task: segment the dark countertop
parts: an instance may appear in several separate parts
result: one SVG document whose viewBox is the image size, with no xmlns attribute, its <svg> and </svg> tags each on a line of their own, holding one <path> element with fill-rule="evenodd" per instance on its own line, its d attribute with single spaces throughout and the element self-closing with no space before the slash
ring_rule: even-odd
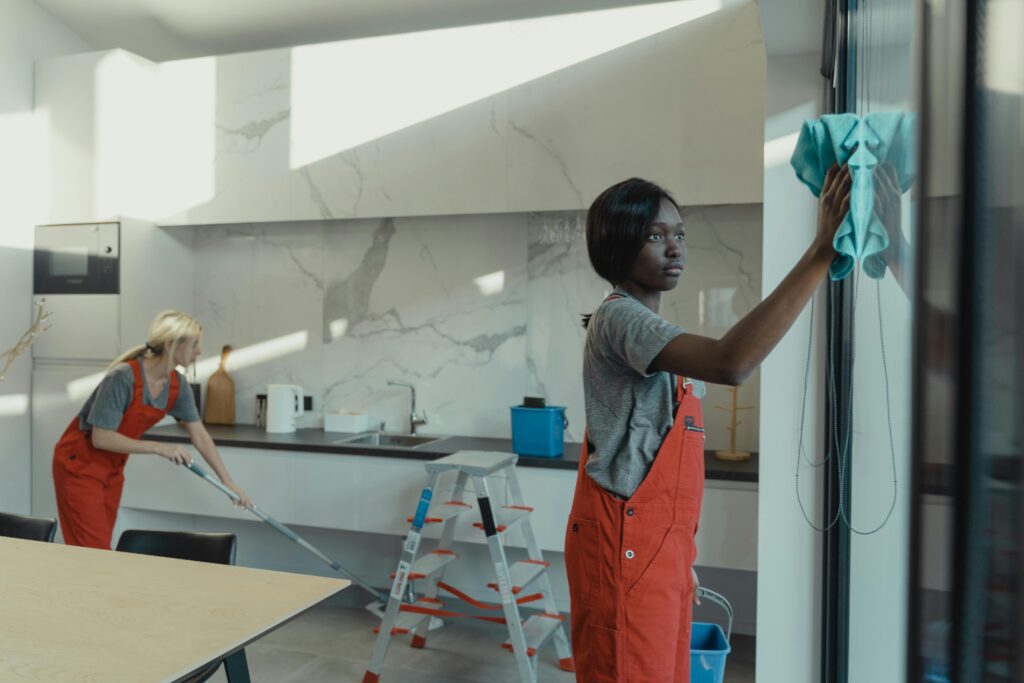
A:
<svg viewBox="0 0 1024 683">
<path fill-rule="evenodd" d="M 252 425 L 208 425 L 207 429 L 217 444 L 223 447 L 236 447 L 347 455 L 368 455 L 423 460 L 432 460 L 462 450 L 483 450 L 513 453 L 511 439 L 458 436 L 443 437 L 438 441 L 411 448 L 405 447 L 357 445 L 335 443 L 355 434 L 327 432 L 320 429 L 302 429 L 290 434 L 272 434 Z M 706 479 L 758 482 L 758 454 L 754 453 L 746 462 L 727 462 L 718 460 L 712 451 L 705 451 Z M 577 470 L 581 451 L 581 443 L 565 443 L 563 456 L 550 458 L 519 456 L 519 466 L 573 470 Z M 155 441 L 188 443 L 189 439 L 184 429 L 178 425 L 168 425 L 151 429 L 143 437 Z"/>
</svg>

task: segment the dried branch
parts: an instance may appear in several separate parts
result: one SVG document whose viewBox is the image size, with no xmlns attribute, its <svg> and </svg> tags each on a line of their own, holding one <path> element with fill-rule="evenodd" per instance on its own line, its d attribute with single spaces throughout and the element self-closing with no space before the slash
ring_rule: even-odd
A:
<svg viewBox="0 0 1024 683">
<path fill-rule="evenodd" d="M 3 366 L 0 370 L 0 383 L 4 380 L 6 375 L 16 358 L 26 352 L 40 335 L 51 327 L 47 323 L 51 315 L 50 311 L 46 312 L 41 304 L 37 304 L 36 316 L 32 325 L 22 336 L 17 344 L 12 348 L 0 353 L 0 358 L 4 359 Z"/>
</svg>

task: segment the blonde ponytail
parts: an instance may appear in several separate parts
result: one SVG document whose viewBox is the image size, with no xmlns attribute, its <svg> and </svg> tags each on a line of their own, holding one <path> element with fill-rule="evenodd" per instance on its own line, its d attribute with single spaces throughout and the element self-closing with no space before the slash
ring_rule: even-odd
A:
<svg viewBox="0 0 1024 683">
<path fill-rule="evenodd" d="M 109 368 L 131 360 L 158 357 L 164 360 L 166 364 L 165 371 L 169 374 L 172 369 L 173 357 L 178 346 L 187 339 L 198 340 L 203 330 L 199 322 L 187 314 L 174 310 L 164 310 L 156 316 L 150 326 L 145 344 L 133 347 L 119 356 L 110 364 Z"/>
</svg>

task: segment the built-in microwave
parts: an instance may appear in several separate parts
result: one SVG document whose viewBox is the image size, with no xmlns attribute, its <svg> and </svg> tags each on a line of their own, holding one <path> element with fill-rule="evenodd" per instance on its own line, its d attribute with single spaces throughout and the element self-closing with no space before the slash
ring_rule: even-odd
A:
<svg viewBox="0 0 1024 683">
<path fill-rule="evenodd" d="M 36 226 L 35 231 L 34 270 L 34 294 L 119 294 L 120 279 L 119 274 L 119 223 L 94 223 L 86 224 Z"/>
</svg>

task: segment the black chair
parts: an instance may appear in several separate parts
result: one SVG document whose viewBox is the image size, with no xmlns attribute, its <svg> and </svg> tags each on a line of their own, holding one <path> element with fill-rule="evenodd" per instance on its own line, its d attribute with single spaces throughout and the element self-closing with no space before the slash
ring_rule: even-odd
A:
<svg viewBox="0 0 1024 683">
<path fill-rule="evenodd" d="M 145 530 L 125 530 L 120 537 L 116 549 L 117 551 L 229 565 L 234 565 L 236 554 L 236 539 L 235 534 Z"/>
<path fill-rule="evenodd" d="M 56 533 L 57 521 L 51 518 L 40 518 L 0 512 L 0 536 L 47 542 L 52 542 Z"/>
<path fill-rule="evenodd" d="M 237 539 L 234 534 L 144 530 L 125 530 L 119 538 L 116 551 L 230 565 L 235 564 Z M 223 661 L 228 681 L 232 683 L 250 683 L 244 648 L 220 661 L 214 662 L 191 674 L 183 683 L 201 683 L 212 677 Z"/>
</svg>

